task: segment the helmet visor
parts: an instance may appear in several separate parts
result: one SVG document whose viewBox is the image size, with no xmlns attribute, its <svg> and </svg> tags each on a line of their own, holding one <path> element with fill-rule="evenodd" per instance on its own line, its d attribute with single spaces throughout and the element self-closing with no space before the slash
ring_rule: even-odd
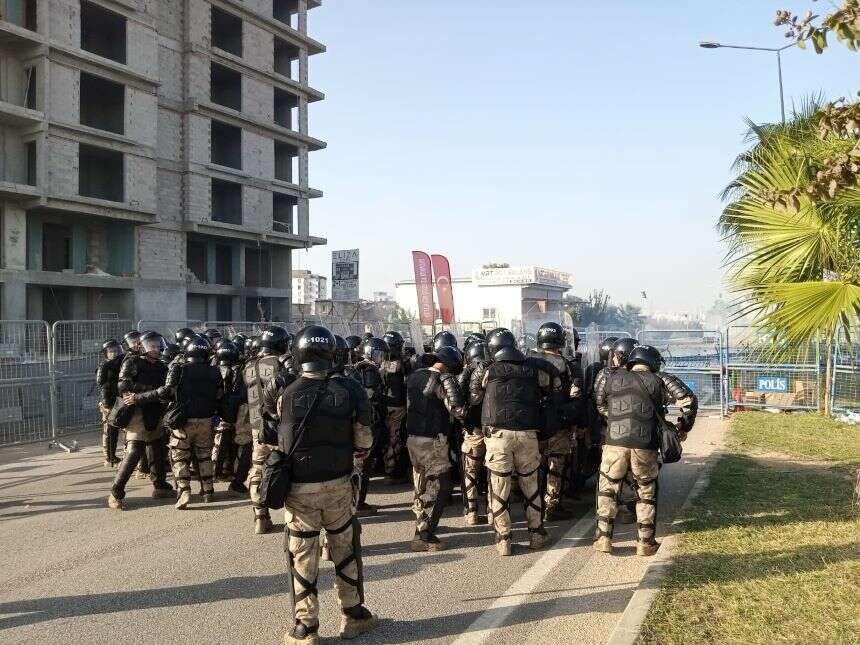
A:
<svg viewBox="0 0 860 645">
<path fill-rule="evenodd" d="M 122 352 L 121 348 L 117 346 L 110 346 L 105 351 L 105 357 L 110 360 L 117 358 Z"/>
</svg>

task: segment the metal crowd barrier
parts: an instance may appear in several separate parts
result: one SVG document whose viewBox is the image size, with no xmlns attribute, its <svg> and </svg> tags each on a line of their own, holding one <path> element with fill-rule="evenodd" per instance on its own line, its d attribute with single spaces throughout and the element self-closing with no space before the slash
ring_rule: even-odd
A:
<svg viewBox="0 0 860 645">
<path fill-rule="evenodd" d="M 823 383 L 829 385 L 830 412 L 860 414 L 860 351 L 855 332 L 849 342 L 844 330 L 832 347 L 801 347 L 774 353 L 762 331 L 736 326 L 724 330 L 648 330 L 638 333 L 638 340 L 658 347 L 666 360 L 666 370 L 682 378 L 698 395 L 701 408 L 728 412 L 740 409 L 771 408 L 789 410 L 821 410 Z M 95 378 L 102 343 L 108 338 L 120 339 L 133 326 L 129 320 L 62 320 L 51 325 L 39 320 L 0 320 L 0 445 L 46 440 L 53 440 L 60 448 L 73 449 L 73 441 L 64 439 L 67 434 L 99 428 L 98 393 Z M 292 333 L 309 324 L 323 324 L 342 336 L 370 334 L 380 336 L 390 329 L 395 329 L 419 349 L 427 331 L 418 321 L 394 323 L 354 322 L 338 318 L 311 317 L 284 324 Z M 238 333 L 259 334 L 269 323 L 246 321 L 168 321 L 138 320 L 137 330 L 154 330 L 170 338 L 177 329 L 187 327 L 198 330 L 217 326 L 228 338 Z M 579 330 L 584 363 L 596 360 L 600 343 L 609 336 L 630 337 L 627 331 L 602 330 L 593 326 Z M 451 328 L 461 336 L 469 331 L 465 325 Z"/>
</svg>

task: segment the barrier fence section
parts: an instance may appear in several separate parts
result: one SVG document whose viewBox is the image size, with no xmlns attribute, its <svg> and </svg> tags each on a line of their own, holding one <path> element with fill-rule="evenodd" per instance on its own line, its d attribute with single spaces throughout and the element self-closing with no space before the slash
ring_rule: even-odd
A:
<svg viewBox="0 0 860 645">
<path fill-rule="evenodd" d="M 76 321 L 56 321 L 51 328 L 51 359 L 53 366 L 52 408 L 54 412 L 54 429 L 57 436 L 73 432 L 100 427 L 101 419 L 98 407 L 99 394 L 95 377 L 101 357 L 101 346 L 106 339 L 120 339 L 133 326 L 130 320 L 76 320 Z"/>
<path fill-rule="evenodd" d="M 788 409 L 793 410 L 819 410 L 822 378 L 825 369 L 827 348 L 821 352 L 815 343 L 805 346 L 787 347 L 774 345 L 771 338 L 762 330 L 747 326 L 731 326 L 727 328 L 724 358 L 726 373 L 724 388 L 728 411 L 750 408 Z"/>
<path fill-rule="evenodd" d="M 833 359 L 833 370 L 831 382 L 831 412 L 835 414 L 844 413 L 851 413 L 860 414 L 860 346 L 857 345 L 859 328 L 851 331 L 849 343 L 848 335 L 842 328 L 835 344 Z"/>
<path fill-rule="evenodd" d="M 665 361 L 665 370 L 683 380 L 698 398 L 699 409 L 724 411 L 723 362 L 723 334 L 717 330 L 646 330 L 638 332 L 637 339 L 641 344 L 647 344 L 658 348 Z"/>
<path fill-rule="evenodd" d="M 666 370 L 679 376 L 697 393 L 702 409 L 718 409 L 724 412 L 747 408 L 771 408 L 789 410 L 819 410 L 823 382 L 829 385 L 830 412 L 860 414 L 860 351 L 855 330 L 849 338 L 843 329 L 834 345 L 775 349 L 764 331 L 735 325 L 724 330 L 644 330 L 637 335 L 639 341 L 656 346 L 666 359 Z M 129 320 L 104 319 L 58 321 L 52 325 L 40 320 L 0 320 L 0 445 L 45 440 L 101 426 L 95 377 L 103 341 L 112 338 L 119 340 L 133 326 Z M 381 336 L 390 329 L 399 331 L 407 342 L 419 348 L 429 332 L 418 322 L 353 322 L 337 317 L 312 317 L 289 323 L 265 323 L 249 321 L 210 321 L 192 320 L 170 321 L 140 320 L 136 326 L 139 331 L 155 330 L 171 340 L 175 331 L 186 326 L 198 331 L 217 327 L 228 339 L 238 333 L 259 334 L 270 324 L 281 324 L 294 333 L 308 324 L 323 324 L 342 336 L 370 334 Z M 597 360 L 600 343 L 608 337 L 631 337 L 628 331 L 602 330 L 593 325 L 579 330 L 584 365 Z M 449 328 L 461 338 L 476 326 L 464 323 Z"/>
<path fill-rule="evenodd" d="M 52 377 L 50 333 L 47 323 L 43 321 L 29 321 L 1 320 L 0 325 L 0 445 L 46 439 L 52 437 L 52 420 L 51 389 Z"/>
</svg>

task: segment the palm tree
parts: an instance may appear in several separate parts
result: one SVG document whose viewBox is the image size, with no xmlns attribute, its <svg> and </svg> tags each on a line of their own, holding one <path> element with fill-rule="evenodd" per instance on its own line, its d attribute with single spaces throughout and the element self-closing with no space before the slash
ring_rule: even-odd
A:
<svg viewBox="0 0 860 645">
<path fill-rule="evenodd" d="M 736 161 L 737 176 L 722 195 L 729 201 L 719 220 L 719 226 L 728 244 L 727 263 L 730 279 L 738 296 L 735 314 L 754 316 L 755 324 L 765 329 L 777 349 L 796 348 L 823 340 L 830 347 L 841 324 L 849 336 L 860 315 L 860 185 L 839 186 L 831 184 L 819 169 L 830 167 L 832 160 L 849 154 L 857 140 L 819 131 L 819 103 L 812 101 L 786 124 L 761 126 L 750 123 L 750 139 L 754 145 Z"/>
</svg>

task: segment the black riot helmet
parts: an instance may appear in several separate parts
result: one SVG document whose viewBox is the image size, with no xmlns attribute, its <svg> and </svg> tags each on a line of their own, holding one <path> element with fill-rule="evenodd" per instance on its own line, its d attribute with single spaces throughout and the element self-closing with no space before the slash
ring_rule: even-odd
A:
<svg viewBox="0 0 860 645">
<path fill-rule="evenodd" d="M 631 350 L 625 364 L 628 369 L 638 364 L 644 364 L 653 372 L 658 372 L 663 362 L 663 359 L 658 349 L 649 345 L 638 345 Z"/>
<path fill-rule="evenodd" d="M 383 335 L 382 339 L 388 347 L 388 351 L 391 357 L 397 357 L 401 356 L 404 343 L 403 335 L 399 332 L 394 330 L 389 330 Z"/>
<path fill-rule="evenodd" d="M 477 343 L 486 341 L 486 336 L 481 332 L 470 332 L 465 338 L 463 348 L 464 354 L 466 354 L 471 345 Z"/>
<path fill-rule="evenodd" d="M 350 349 L 345 339 L 339 335 L 335 335 L 335 354 L 334 359 L 336 366 L 341 367 L 345 366 L 349 361 L 349 357 Z"/>
<path fill-rule="evenodd" d="M 606 363 L 608 362 L 610 354 L 618 338 L 614 336 L 611 336 L 606 338 L 600 343 L 599 348 L 599 358 L 601 362 Z"/>
<path fill-rule="evenodd" d="M 138 352 L 141 350 L 140 341 L 142 333 L 133 330 L 126 333 L 123 337 L 123 344 L 126 350 L 132 352 Z"/>
<path fill-rule="evenodd" d="M 618 360 L 618 365 L 622 366 L 626 365 L 628 359 L 633 349 L 639 345 L 638 341 L 629 337 L 625 337 L 617 340 L 613 347 L 612 353 Z"/>
<path fill-rule="evenodd" d="M 567 338 L 566 332 L 560 324 L 553 322 L 546 322 L 539 327 L 537 334 L 537 344 L 539 348 L 546 349 L 555 349 L 563 347 L 565 345 Z"/>
<path fill-rule="evenodd" d="M 202 336 L 196 333 L 192 333 L 192 334 L 183 339 L 183 341 L 179 344 L 181 351 L 184 352 L 187 346 L 191 340 L 198 338 L 202 338 Z"/>
<path fill-rule="evenodd" d="M 211 343 L 213 353 L 217 353 L 217 350 L 226 343 L 232 342 L 227 339 L 223 337 L 219 337 L 214 339 Z"/>
<path fill-rule="evenodd" d="M 289 334 L 283 327 L 275 325 L 268 328 L 261 333 L 259 339 L 260 349 L 261 353 L 281 355 L 288 351 Z"/>
<path fill-rule="evenodd" d="M 410 345 L 406 345 L 403 350 L 403 354 L 404 358 L 410 358 L 416 355 L 416 348 Z"/>
<path fill-rule="evenodd" d="M 362 349 L 362 354 L 365 359 L 373 362 L 378 365 L 382 363 L 388 350 L 387 346 L 383 340 L 375 337 L 372 337 L 364 341 Z"/>
<path fill-rule="evenodd" d="M 463 355 L 457 347 L 443 346 L 436 351 L 428 355 L 428 359 L 442 363 L 445 367 L 448 373 L 456 375 L 462 372 L 463 366 Z"/>
<path fill-rule="evenodd" d="M 124 353 L 122 344 L 114 339 L 110 339 L 103 343 L 101 347 L 101 353 L 106 360 L 111 360 L 120 356 Z"/>
<path fill-rule="evenodd" d="M 517 342 L 513 333 L 507 329 L 501 328 L 493 331 L 488 338 L 488 352 L 491 359 L 495 361 L 521 361 L 524 357 L 517 347 Z"/>
<path fill-rule="evenodd" d="M 304 328 L 295 337 L 293 349 L 293 356 L 294 364 L 300 365 L 302 372 L 313 372 L 330 370 L 334 366 L 337 342 L 335 337 L 329 329 L 315 324 Z"/>
<path fill-rule="evenodd" d="M 470 344 L 467 349 L 465 355 L 465 359 L 467 363 L 478 362 L 483 362 L 488 360 L 487 344 L 482 341 L 477 341 Z"/>
<path fill-rule="evenodd" d="M 211 350 L 211 345 L 205 336 L 196 336 L 188 341 L 185 348 L 185 353 L 187 360 L 191 363 L 201 363 L 209 361 Z"/>
<path fill-rule="evenodd" d="M 218 365 L 230 367 L 239 363 L 239 351 L 236 344 L 231 341 L 226 341 L 221 343 L 215 352 L 217 359 Z"/>
<path fill-rule="evenodd" d="M 161 354 L 161 359 L 164 363 L 169 364 L 182 352 L 178 344 L 167 342 Z"/>
<path fill-rule="evenodd" d="M 140 344 L 142 352 L 154 358 L 160 358 L 163 350 L 166 344 L 164 338 L 156 332 L 152 331 L 148 331 L 140 336 Z"/>
<path fill-rule="evenodd" d="M 370 331 L 363 333 L 362 341 L 366 341 L 374 337 L 372 332 L 368 332 Z"/>
<path fill-rule="evenodd" d="M 188 327 L 184 327 L 175 331 L 174 336 L 174 340 L 175 344 L 181 346 L 184 340 L 189 337 L 195 335 L 195 331 Z"/>
<path fill-rule="evenodd" d="M 238 333 L 232 336 L 231 341 L 234 345 L 239 353 L 243 352 L 248 336 L 242 333 Z"/>
<path fill-rule="evenodd" d="M 574 327 L 572 331 L 573 339 L 573 344 L 574 350 L 578 350 L 578 348 L 581 342 L 581 338 L 579 333 Z"/>
<path fill-rule="evenodd" d="M 208 328 L 203 331 L 201 335 L 207 338 L 211 345 L 216 339 L 224 337 L 223 336 L 219 329 L 213 328 Z"/>
<path fill-rule="evenodd" d="M 353 351 L 357 350 L 359 346 L 362 342 L 362 340 L 359 336 L 355 335 L 350 335 L 345 338 L 345 341 L 349 350 Z"/>
<path fill-rule="evenodd" d="M 448 331 L 441 331 L 434 336 L 433 349 L 435 352 L 443 347 L 449 347 L 458 348 L 458 342 L 455 335 Z"/>
<path fill-rule="evenodd" d="M 260 342 L 260 338 L 261 337 L 257 336 L 252 339 L 250 339 L 250 343 L 249 354 L 250 357 L 256 356 L 260 352 L 261 346 Z"/>
</svg>

